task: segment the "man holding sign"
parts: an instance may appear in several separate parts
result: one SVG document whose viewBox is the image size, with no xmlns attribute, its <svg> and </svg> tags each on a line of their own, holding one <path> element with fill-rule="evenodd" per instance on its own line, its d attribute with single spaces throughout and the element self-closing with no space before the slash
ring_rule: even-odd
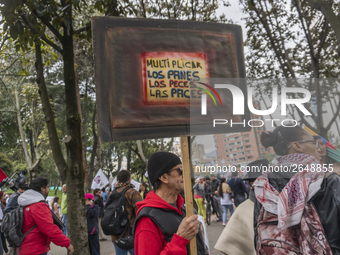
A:
<svg viewBox="0 0 340 255">
<path fill-rule="evenodd" d="M 196 236 L 198 254 L 208 254 L 205 248 L 201 233 L 199 230 L 199 223 L 197 214 L 189 217 L 185 217 L 184 201 L 180 194 L 184 189 L 182 169 L 182 162 L 178 156 L 169 152 L 156 152 L 148 159 L 148 175 L 155 191 L 150 191 L 144 201 L 137 203 L 138 208 L 137 217 L 134 228 L 135 236 L 135 254 L 140 255 L 149 254 L 147 255 L 166 254 L 181 255 L 187 254 L 187 246 L 190 240 Z"/>
</svg>

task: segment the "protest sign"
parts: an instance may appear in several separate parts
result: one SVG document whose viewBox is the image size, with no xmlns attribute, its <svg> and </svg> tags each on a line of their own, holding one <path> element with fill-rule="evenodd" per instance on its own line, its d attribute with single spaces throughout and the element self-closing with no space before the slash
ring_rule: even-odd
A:
<svg viewBox="0 0 340 255">
<path fill-rule="evenodd" d="M 231 127 L 220 125 L 211 130 L 211 116 L 219 115 L 216 119 L 229 119 L 237 122 L 250 119 L 250 113 L 246 106 L 243 118 L 232 114 L 232 93 L 227 93 L 220 97 L 214 90 L 213 85 L 208 84 L 210 79 L 230 79 L 245 78 L 242 33 L 240 26 L 234 25 L 188 21 L 121 18 L 107 17 L 93 17 L 92 21 L 95 68 L 96 91 L 97 95 L 99 132 L 101 141 L 122 141 L 203 134 L 222 133 L 235 131 L 240 132 L 251 129 L 240 125 Z M 205 116 L 201 115 L 202 96 L 207 94 L 216 98 L 209 97 L 207 101 L 209 114 Z M 246 95 L 246 84 L 239 81 L 228 81 L 234 83 Z M 194 123 L 198 128 L 197 130 L 189 126 Z M 220 105 L 214 107 L 215 98 Z"/>
</svg>

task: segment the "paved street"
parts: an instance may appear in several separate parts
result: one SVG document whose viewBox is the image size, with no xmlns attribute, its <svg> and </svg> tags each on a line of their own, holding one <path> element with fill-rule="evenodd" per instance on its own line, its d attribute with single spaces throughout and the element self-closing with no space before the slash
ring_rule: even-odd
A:
<svg viewBox="0 0 340 255">
<path fill-rule="evenodd" d="M 207 227 L 208 231 L 208 236 L 211 253 L 213 255 L 222 255 L 222 253 L 218 251 L 213 248 L 224 227 L 223 227 L 221 222 L 216 222 L 214 217 L 212 222 L 210 226 Z M 113 255 L 115 254 L 113 245 L 110 238 L 108 237 L 107 236 L 107 241 L 101 242 L 100 241 L 101 247 L 101 255 Z M 62 248 L 54 245 L 55 244 L 51 244 L 51 250 L 48 255 L 67 255 L 66 248 Z"/>
</svg>

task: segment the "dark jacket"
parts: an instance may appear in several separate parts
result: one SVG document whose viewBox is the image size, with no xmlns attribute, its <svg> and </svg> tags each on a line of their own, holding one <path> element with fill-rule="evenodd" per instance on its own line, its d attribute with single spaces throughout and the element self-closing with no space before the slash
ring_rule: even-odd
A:
<svg viewBox="0 0 340 255">
<path fill-rule="evenodd" d="M 104 212 L 104 206 L 103 199 L 102 197 L 98 195 L 94 195 L 95 198 L 94 203 L 94 204 L 98 205 L 98 206 L 100 210 L 99 217 L 102 217 Z"/>
<path fill-rule="evenodd" d="M 143 198 L 142 196 L 143 200 L 144 200 L 149 192 L 148 190 L 145 190 L 143 194 Z"/>
<path fill-rule="evenodd" d="M 176 203 L 176 207 L 174 207 L 162 199 L 152 191 L 150 191 L 147 197 L 144 201 L 137 203 L 138 209 L 137 217 L 134 230 L 135 236 L 135 255 L 143 255 L 147 254 L 150 255 L 169 254 L 184 255 L 188 254 L 187 249 L 188 240 L 176 234 L 176 233 L 181 222 L 185 216 L 185 211 L 183 206 L 184 200 L 179 194 Z M 196 238 L 198 249 L 198 254 L 208 254 L 204 251 L 205 247 L 200 231 Z"/>
<path fill-rule="evenodd" d="M 322 225 L 324 229 L 326 238 L 328 243 L 332 249 L 333 255 L 340 255 L 340 178 L 337 174 L 333 173 L 323 180 L 320 190 L 312 197 L 310 201 L 314 206 L 319 216 Z M 280 192 L 286 185 L 290 179 L 288 178 L 270 178 L 269 174 L 269 182 L 276 190 Z M 254 209 L 254 221 L 255 241 L 256 245 L 258 235 L 256 226 L 259 215 L 262 205 L 256 199 Z"/>
<path fill-rule="evenodd" d="M 18 205 L 18 198 L 21 194 L 20 192 L 16 191 L 10 198 L 7 205 L 6 206 L 4 212 L 4 214 L 9 212 L 13 209 Z"/>
<path fill-rule="evenodd" d="M 211 184 L 212 193 L 213 192 L 214 192 L 218 190 L 220 180 L 216 178 L 217 179 L 212 180 L 210 184 Z"/>
<path fill-rule="evenodd" d="M 94 204 L 90 205 L 86 205 L 87 217 L 87 223 L 88 235 L 97 235 L 99 234 L 98 217 L 99 217 L 100 209 L 98 205 L 97 204 Z"/>
<path fill-rule="evenodd" d="M 210 201 L 211 197 L 209 196 L 213 194 L 211 186 L 211 183 L 204 183 L 204 185 L 205 197 L 206 201 Z"/>
<path fill-rule="evenodd" d="M 247 194 L 247 198 L 249 197 L 249 193 L 242 179 L 240 178 L 231 178 L 228 182 L 228 184 L 233 192 L 235 196 L 240 196 L 245 197 L 245 194 Z"/>
</svg>

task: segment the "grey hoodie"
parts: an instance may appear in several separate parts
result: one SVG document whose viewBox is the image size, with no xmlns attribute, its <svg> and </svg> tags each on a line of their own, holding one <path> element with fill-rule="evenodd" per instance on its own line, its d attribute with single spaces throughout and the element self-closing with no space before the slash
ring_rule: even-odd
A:
<svg viewBox="0 0 340 255">
<path fill-rule="evenodd" d="M 194 191 L 194 194 L 197 195 L 204 195 L 204 188 L 203 184 L 196 183 L 193 187 Z"/>
<path fill-rule="evenodd" d="M 45 197 L 41 193 L 31 189 L 27 190 L 18 198 L 18 203 L 20 206 L 24 206 L 24 207 L 32 204 L 45 201 Z"/>
</svg>

